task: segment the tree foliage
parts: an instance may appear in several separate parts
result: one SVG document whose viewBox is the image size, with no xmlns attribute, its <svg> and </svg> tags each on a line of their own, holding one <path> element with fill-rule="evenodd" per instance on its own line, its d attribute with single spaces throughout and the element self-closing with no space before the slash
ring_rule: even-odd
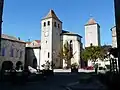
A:
<svg viewBox="0 0 120 90">
<path fill-rule="evenodd" d="M 91 44 L 91 46 L 84 49 L 82 53 L 82 55 L 81 55 L 83 60 L 90 60 L 94 62 L 96 62 L 96 61 L 98 58 L 102 60 L 104 60 L 104 57 L 105 53 L 103 48 L 99 46 L 92 46 Z"/>
<path fill-rule="evenodd" d="M 73 55 L 70 49 L 70 44 L 66 41 L 64 45 L 63 44 L 63 48 L 62 46 L 58 56 L 63 60 L 64 59 L 66 64 L 70 61 L 73 56 Z"/>
</svg>

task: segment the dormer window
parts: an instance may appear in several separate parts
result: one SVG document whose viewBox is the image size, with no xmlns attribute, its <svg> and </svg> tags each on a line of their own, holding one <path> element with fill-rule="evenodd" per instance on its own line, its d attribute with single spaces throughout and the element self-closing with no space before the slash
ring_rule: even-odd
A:
<svg viewBox="0 0 120 90">
<path fill-rule="evenodd" d="M 58 28 L 60 28 L 60 24 L 58 24 Z"/>
<path fill-rule="evenodd" d="M 50 21 L 48 21 L 48 27 L 50 25 Z"/>
<path fill-rule="evenodd" d="M 44 28 L 46 26 L 46 22 L 44 22 Z"/>
<path fill-rule="evenodd" d="M 33 45 L 34 47 L 34 42 Z"/>
<path fill-rule="evenodd" d="M 57 26 L 55 21 L 54 23 L 54 27 L 56 27 Z"/>
</svg>

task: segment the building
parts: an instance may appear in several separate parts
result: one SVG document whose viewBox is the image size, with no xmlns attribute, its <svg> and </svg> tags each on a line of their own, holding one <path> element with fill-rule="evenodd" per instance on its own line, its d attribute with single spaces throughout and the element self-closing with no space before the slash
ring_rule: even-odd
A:
<svg viewBox="0 0 120 90">
<path fill-rule="evenodd" d="M 20 38 L 15 38 L 17 37 L 10 36 L 3 34 L 2 33 L 1 44 L 1 48 L 0 63 L 0 70 L 2 67 L 7 68 L 11 68 L 11 67 L 15 68 L 17 63 L 21 63 L 22 65 L 23 66 L 24 66 L 25 56 L 25 47 L 26 43 L 20 40 Z"/>
<path fill-rule="evenodd" d="M 35 40 L 31 42 L 26 42 L 26 47 L 25 60 L 25 66 L 30 66 L 36 69 L 39 69 L 40 63 L 40 54 L 41 46 L 40 45 L 41 41 L 39 40 Z"/>
<path fill-rule="evenodd" d="M 100 46 L 100 26 L 92 17 L 87 23 L 85 26 L 85 47 L 89 47 L 92 43 L 93 46 Z"/>
<path fill-rule="evenodd" d="M 79 64 L 80 58 L 81 36 L 77 34 L 73 34 L 69 32 L 66 32 L 62 30 L 62 21 L 60 21 L 60 20 L 56 15 L 53 10 L 50 10 L 48 14 L 42 19 L 41 24 L 41 55 L 40 64 L 40 68 L 43 69 L 42 65 L 45 64 L 45 61 L 48 61 L 52 63 L 52 65 L 54 64 L 56 68 L 62 67 L 64 66 L 63 63 L 64 62 L 59 56 L 58 58 L 59 54 L 59 53 L 61 49 L 62 46 L 63 48 L 64 41 L 68 41 L 66 42 L 71 43 L 73 44 L 73 49 L 73 53 L 75 53 L 74 57 L 72 61 L 74 61 Z M 74 46 L 75 45 L 76 43 L 76 46 Z M 71 59 L 70 62 L 71 64 Z"/>
<path fill-rule="evenodd" d="M 76 64 L 81 65 L 80 61 L 81 63 L 80 59 L 81 61 L 81 56 L 82 46 L 81 39 L 82 37 L 81 36 L 77 34 L 64 31 L 62 31 L 61 37 L 61 41 L 63 45 L 62 45 L 63 47 L 66 42 L 68 43 L 70 47 L 69 47 L 71 52 L 73 55 L 73 57 L 72 57 L 70 62 L 68 63 L 70 67 L 71 64 L 78 63 Z M 65 62 L 63 61 L 62 65 L 63 63 L 63 67 L 65 67 Z"/>
<path fill-rule="evenodd" d="M 115 26 L 111 28 L 112 34 L 112 48 L 117 48 L 117 41 L 116 30 L 116 26 Z"/>
</svg>

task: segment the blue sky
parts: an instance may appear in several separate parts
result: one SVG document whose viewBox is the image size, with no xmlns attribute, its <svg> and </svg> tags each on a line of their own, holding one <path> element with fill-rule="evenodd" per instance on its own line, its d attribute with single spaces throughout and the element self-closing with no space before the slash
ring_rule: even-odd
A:
<svg viewBox="0 0 120 90">
<path fill-rule="evenodd" d="M 112 40 L 111 36 L 111 32 L 110 29 L 115 25 L 114 16 L 114 7 L 113 0 L 5 0 L 4 8 L 3 21 L 3 33 L 6 34 L 14 36 L 19 37 L 23 40 L 27 41 L 29 39 L 33 40 L 40 39 L 41 36 L 39 35 L 41 34 L 40 25 L 41 19 L 47 14 L 50 9 L 53 9 L 57 15 L 63 23 L 63 29 L 68 30 L 72 32 L 78 33 L 79 35 L 83 36 L 83 43 L 84 41 L 84 25 L 86 24 L 90 17 L 91 14 L 100 25 L 101 27 L 101 43 L 104 44 L 111 44 Z"/>
</svg>

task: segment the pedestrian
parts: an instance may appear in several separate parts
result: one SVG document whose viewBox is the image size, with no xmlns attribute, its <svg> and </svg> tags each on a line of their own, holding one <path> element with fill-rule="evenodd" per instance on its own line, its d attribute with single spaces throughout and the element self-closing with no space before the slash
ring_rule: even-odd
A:
<svg viewBox="0 0 120 90">
<path fill-rule="evenodd" d="M 98 72 L 98 64 L 97 62 L 94 66 L 95 70 L 96 75 Z"/>
</svg>

